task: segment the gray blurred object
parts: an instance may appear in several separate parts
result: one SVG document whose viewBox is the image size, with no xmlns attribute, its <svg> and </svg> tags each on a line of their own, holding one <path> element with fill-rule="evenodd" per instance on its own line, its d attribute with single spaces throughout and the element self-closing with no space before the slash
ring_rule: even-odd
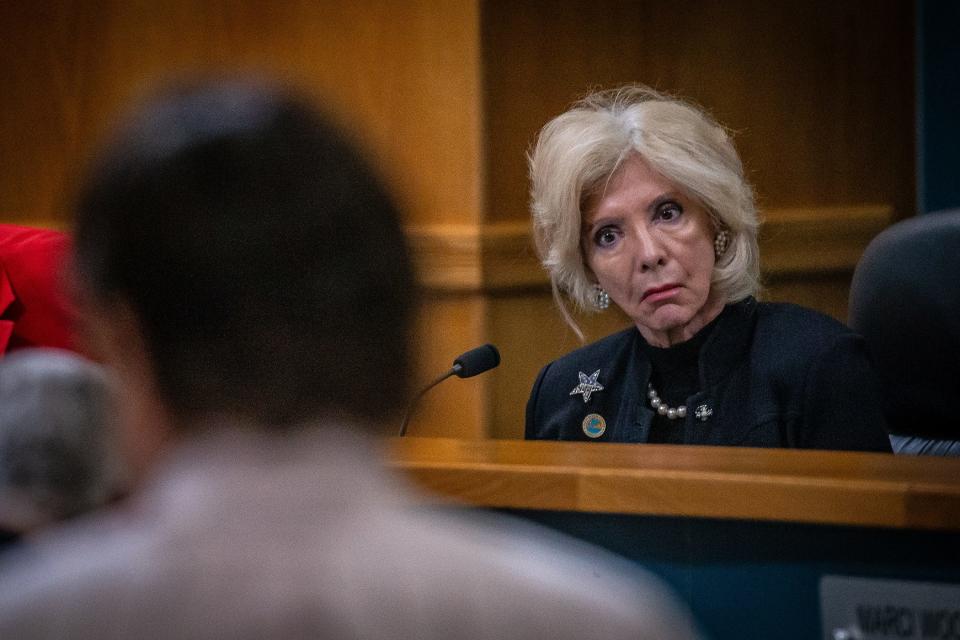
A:
<svg viewBox="0 0 960 640">
<path fill-rule="evenodd" d="M 122 474 L 113 431 L 109 423 L 108 387 L 103 368 L 67 351 L 48 349 L 30 349 L 17 352 L 0 360 L 0 524 L 10 530 L 26 533 L 50 523 L 64 520 L 101 506 L 118 495 Z"/>
<path fill-rule="evenodd" d="M 867 340 L 884 388 L 885 412 L 889 423 L 894 451 L 900 453 L 943 455 L 960 455 L 960 425 L 955 406 L 960 393 L 960 229 L 960 208 L 918 216 L 893 225 L 877 236 L 867 248 L 857 267 L 851 286 L 849 324 Z"/>
</svg>

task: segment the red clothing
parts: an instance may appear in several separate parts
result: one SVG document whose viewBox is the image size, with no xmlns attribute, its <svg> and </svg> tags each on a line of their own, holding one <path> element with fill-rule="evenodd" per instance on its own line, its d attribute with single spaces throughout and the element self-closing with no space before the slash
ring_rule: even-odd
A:
<svg viewBox="0 0 960 640">
<path fill-rule="evenodd" d="M 0 355 L 19 348 L 30 347 L 51 347 L 75 350 L 73 327 L 75 312 L 69 300 L 65 286 L 64 269 L 70 250 L 70 238 L 66 234 L 55 231 L 0 223 Z"/>
</svg>

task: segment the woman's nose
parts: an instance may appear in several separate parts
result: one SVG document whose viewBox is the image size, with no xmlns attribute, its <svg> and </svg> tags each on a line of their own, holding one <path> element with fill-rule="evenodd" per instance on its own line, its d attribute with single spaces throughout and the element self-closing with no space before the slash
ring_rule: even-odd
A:
<svg viewBox="0 0 960 640">
<path fill-rule="evenodd" d="M 635 238 L 634 249 L 637 267 L 640 271 L 646 271 L 653 270 L 664 265 L 666 260 L 665 250 L 662 242 L 655 234 L 646 229 L 637 229 L 635 232 Z"/>
</svg>

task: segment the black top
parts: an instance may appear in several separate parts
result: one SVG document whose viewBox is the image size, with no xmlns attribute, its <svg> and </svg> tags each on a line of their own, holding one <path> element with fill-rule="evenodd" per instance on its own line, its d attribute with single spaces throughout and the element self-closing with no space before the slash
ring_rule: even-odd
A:
<svg viewBox="0 0 960 640">
<path fill-rule="evenodd" d="M 700 350 L 723 314 L 722 313 L 687 341 L 666 348 L 654 347 L 642 339 L 639 344 L 651 362 L 652 368 L 650 380 L 660 399 L 671 407 L 678 407 L 686 404 L 688 398 L 694 395 L 700 387 L 698 362 Z M 655 412 L 648 443 L 682 444 L 685 440 L 684 419 L 672 419 Z"/>
<path fill-rule="evenodd" d="M 862 339 L 843 324 L 811 310 L 789 304 L 759 303 L 752 298 L 728 306 L 707 330 L 699 349 L 696 391 L 686 399 L 687 418 L 674 421 L 684 444 L 890 451 L 874 373 L 868 361 Z M 629 328 L 564 356 L 543 368 L 534 384 L 525 414 L 527 439 L 588 440 L 619 442 L 651 442 L 655 412 L 648 407 L 646 391 L 652 370 L 650 347 L 635 328 Z M 673 393 L 658 387 L 658 393 Z"/>
</svg>

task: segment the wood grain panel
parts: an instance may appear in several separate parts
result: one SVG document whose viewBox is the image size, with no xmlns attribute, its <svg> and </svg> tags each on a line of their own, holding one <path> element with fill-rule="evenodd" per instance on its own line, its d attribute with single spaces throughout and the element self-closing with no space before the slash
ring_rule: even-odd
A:
<svg viewBox="0 0 960 640">
<path fill-rule="evenodd" d="M 350 3 L 187 0 L 77 2 L 53 0 L 40 3 L 0 2 L 0 142 L 0 216 L 7 218 L 69 218 L 70 194 L 78 171 L 103 133 L 113 128 L 119 110 L 131 99 L 162 82 L 182 74 L 263 73 L 282 78 L 321 98 L 376 149 L 376 158 L 410 208 L 412 222 L 477 222 L 482 208 L 480 185 L 481 158 L 477 7 L 475 1 L 365 0 Z"/>
<path fill-rule="evenodd" d="M 712 447 L 591 443 L 481 441 L 469 442 L 440 439 L 393 439 L 390 444 L 391 465 L 407 473 L 417 484 L 436 494 L 477 506 L 799 522 L 825 524 L 960 531 L 960 459 L 924 458 L 883 454 Z"/>
<path fill-rule="evenodd" d="M 788 0 L 780 3 L 742 0 L 685 3 L 651 0 L 638 3 L 613 0 L 573 0 L 563 3 L 490 1 L 483 3 L 484 108 L 489 138 L 485 189 L 491 206 L 490 221 L 523 217 L 527 201 L 525 152 L 541 126 L 589 89 L 640 81 L 699 102 L 731 129 L 763 207 L 828 206 L 874 201 L 891 202 L 898 218 L 914 213 L 914 155 L 913 3 L 868 3 L 857 0 Z"/>
<path fill-rule="evenodd" d="M 428 289 L 443 291 L 500 291 L 534 287 L 542 289 L 549 279 L 540 265 L 533 246 L 528 221 L 510 221 L 483 225 L 420 225 L 408 229 L 412 249 L 417 262 L 421 281 Z M 760 236 L 761 269 L 765 278 L 781 278 L 786 276 L 815 277 L 838 272 L 851 273 L 869 242 L 893 221 L 893 207 L 888 204 L 853 204 L 845 206 L 773 209 L 764 212 Z"/>
<path fill-rule="evenodd" d="M 527 220 L 483 225 L 456 224 L 412 225 L 406 229 L 421 284 L 427 289 L 438 292 L 479 293 L 531 289 L 544 290 L 549 280 L 536 255 Z M 887 204 L 834 207 L 779 209 L 765 212 L 760 236 L 761 266 L 765 279 L 777 279 L 791 276 L 810 277 L 837 272 L 852 272 L 868 243 L 893 221 L 892 207 Z M 63 218 L 19 219 L 20 224 L 68 230 L 69 225 Z"/>
<path fill-rule="evenodd" d="M 766 278 L 793 274 L 815 275 L 839 271 L 852 272 L 870 240 L 893 222 L 893 206 L 885 204 L 777 209 L 765 212 L 760 235 L 761 268 Z"/>
<path fill-rule="evenodd" d="M 415 384 L 417 388 L 424 386 L 451 367 L 456 356 L 489 340 L 485 331 L 485 302 L 480 295 L 442 295 L 428 297 L 422 302 L 413 349 L 419 364 Z M 451 378 L 431 390 L 420 402 L 408 426 L 408 434 L 416 436 L 438 436 L 476 438 L 487 436 L 489 392 L 489 386 L 494 383 L 501 371 L 495 370 L 483 375 L 467 379 Z"/>
<path fill-rule="evenodd" d="M 489 291 L 533 287 L 542 288 L 547 281 L 532 244 L 529 225 L 526 220 L 488 225 L 422 225 L 408 229 L 411 247 L 417 263 L 420 280 L 427 289 L 442 291 Z"/>
<path fill-rule="evenodd" d="M 362 139 L 407 206 L 409 224 L 478 224 L 482 210 L 478 7 L 474 0 L 360 0 L 350 3 L 252 0 L 105 0 L 98 2 L 54 1 L 0 3 L 0 177 L 0 220 L 45 226 L 68 227 L 72 194 L 82 167 L 127 104 L 155 86 L 184 75 L 269 75 L 291 83 L 323 103 Z M 474 295 L 427 300 L 417 341 L 423 380 L 450 366 L 451 357 L 483 341 L 483 303 Z M 426 399 L 410 432 L 451 434 L 446 425 L 457 425 L 456 434 L 472 438 L 483 429 L 486 398 L 483 379 L 449 382 Z"/>
</svg>

